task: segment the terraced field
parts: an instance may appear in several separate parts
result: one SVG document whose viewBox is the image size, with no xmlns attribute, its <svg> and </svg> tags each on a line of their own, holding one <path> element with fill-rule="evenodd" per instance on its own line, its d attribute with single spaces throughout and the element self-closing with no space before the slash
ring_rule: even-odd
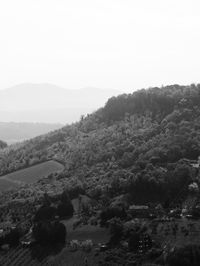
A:
<svg viewBox="0 0 200 266">
<path fill-rule="evenodd" d="M 3 191 L 8 189 L 12 189 L 17 187 L 21 184 L 23 183 L 27 183 L 28 184 L 33 183 L 40 179 L 40 178 L 45 177 L 52 173 L 63 171 L 64 167 L 63 165 L 55 161 L 51 160 L 50 161 L 44 162 L 24 169 L 16 171 L 0 177 L 0 191 Z"/>
<path fill-rule="evenodd" d="M 5 266 L 28 266 L 26 265 L 33 266 L 45 266 L 50 265 L 47 260 L 46 254 L 44 254 L 44 250 L 40 249 L 42 250 L 37 249 L 37 257 L 33 256 L 33 252 L 28 248 L 23 248 L 22 246 L 18 246 L 17 248 L 10 249 L 9 251 L 5 252 L 1 252 L 0 257 L 0 265 Z"/>
<path fill-rule="evenodd" d="M 0 191 L 4 191 L 10 189 L 16 188 L 20 185 L 16 183 L 6 179 L 7 178 L 0 178 Z"/>
</svg>

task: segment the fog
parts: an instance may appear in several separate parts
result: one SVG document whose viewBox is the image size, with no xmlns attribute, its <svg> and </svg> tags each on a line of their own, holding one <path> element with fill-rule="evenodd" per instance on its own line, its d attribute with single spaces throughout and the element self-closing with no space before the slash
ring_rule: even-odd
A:
<svg viewBox="0 0 200 266">
<path fill-rule="evenodd" d="M 120 93 L 120 91 L 111 89 L 100 89 L 92 87 L 84 88 L 77 90 L 71 90 L 50 84 L 36 84 L 26 83 L 9 88 L 4 90 L 0 90 L 0 122 L 27 122 L 58 123 L 67 124 L 78 121 L 82 115 L 86 115 L 96 110 L 104 105 L 109 98 Z"/>
<path fill-rule="evenodd" d="M 154 0 L 84 0 L 76 0 L 72 1 L 66 0 L 8 0 L 0 2 L 0 41 L 1 45 L 0 54 L 0 90 L 23 83 L 46 83 L 55 84 L 61 87 L 71 89 L 78 89 L 90 86 L 101 88 L 111 88 L 130 92 L 145 87 L 158 86 L 177 83 L 182 84 L 188 84 L 199 81 L 200 57 L 199 49 L 200 43 L 199 33 L 200 29 L 200 18 L 199 14 L 200 2 L 196 0 L 170 0 L 166 1 Z"/>
</svg>

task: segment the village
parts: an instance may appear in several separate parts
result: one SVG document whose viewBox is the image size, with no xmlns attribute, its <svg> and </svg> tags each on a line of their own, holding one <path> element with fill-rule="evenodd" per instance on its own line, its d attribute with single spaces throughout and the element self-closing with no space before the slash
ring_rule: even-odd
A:
<svg viewBox="0 0 200 266">
<path fill-rule="evenodd" d="M 128 206 L 124 195 L 113 198 L 109 205 L 109 209 L 113 214 L 107 218 L 102 211 L 102 203 L 95 200 L 86 195 L 81 195 L 71 200 L 73 207 L 73 213 L 72 217 L 66 219 L 57 215 L 50 219 L 61 222 L 65 225 L 67 233 L 66 242 L 65 246 L 69 252 L 83 252 L 81 253 L 96 252 L 102 254 L 106 254 L 112 252 L 112 238 L 116 233 L 112 233 L 112 224 L 109 220 L 116 219 L 116 223 L 118 218 L 123 219 L 123 234 L 118 246 L 126 250 L 130 250 L 139 257 L 156 251 L 161 257 L 170 252 L 184 241 L 188 243 L 195 242 L 199 243 L 200 225 L 199 221 L 200 215 L 200 210 L 199 173 L 199 158 L 198 161 L 189 161 L 194 170 L 195 176 L 194 181 L 180 190 L 180 194 L 169 204 L 168 208 L 164 208 L 161 204 L 137 205 L 133 204 Z M 43 205 L 48 203 L 49 208 L 56 208 L 59 204 L 59 195 L 47 194 L 36 200 L 15 200 L 11 201 L 7 204 L 0 206 L 0 230 L 1 252 L 9 254 L 16 244 L 23 249 L 30 249 L 37 244 L 33 236 L 32 232 L 34 224 L 34 217 Z M 134 239 L 134 245 L 130 240 L 128 241 L 126 235 L 135 232 L 137 236 Z M 187 190 L 187 197 L 182 201 L 182 192 Z M 115 224 L 114 230 L 118 230 Z M 17 236 L 12 232 L 18 232 Z M 17 242 L 16 237 L 20 237 Z"/>
</svg>

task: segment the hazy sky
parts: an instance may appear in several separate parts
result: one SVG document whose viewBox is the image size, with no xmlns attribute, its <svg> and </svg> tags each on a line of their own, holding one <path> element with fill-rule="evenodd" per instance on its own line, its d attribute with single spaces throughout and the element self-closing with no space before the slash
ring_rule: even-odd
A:
<svg viewBox="0 0 200 266">
<path fill-rule="evenodd" d="M 53 83 L 70 89 L 88 86 L 122 89 L 130 91 L 144 87 L 157 86 L 176 83 L 187 84 L 200 82 L 200 0 L 185 0 L 0 0 L 0 89 L 26 82 L 34 82 L 39 83 L 43 82 Z"/>
</svg>

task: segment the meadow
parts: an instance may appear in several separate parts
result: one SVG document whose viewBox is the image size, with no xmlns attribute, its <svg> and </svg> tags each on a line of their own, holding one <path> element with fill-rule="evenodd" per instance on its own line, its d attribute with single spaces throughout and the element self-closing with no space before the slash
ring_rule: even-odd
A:
<svg viewBox="0 0 200 266">
<path fill-rule="evenodd" d="M 53 173 L 62 171 L 64 168 L 64 166 L 56 161 L 50 160 L 51 161 L 44 162 L 24 169 L 16 171 L 0 177 L 0 191 L 3 191 L 8 189 L 12 189 L 18 187 L 21 183 L 29 184 L 33 183 L 44 177 L 47 177 L 48 175 Z"/>
</svg>

